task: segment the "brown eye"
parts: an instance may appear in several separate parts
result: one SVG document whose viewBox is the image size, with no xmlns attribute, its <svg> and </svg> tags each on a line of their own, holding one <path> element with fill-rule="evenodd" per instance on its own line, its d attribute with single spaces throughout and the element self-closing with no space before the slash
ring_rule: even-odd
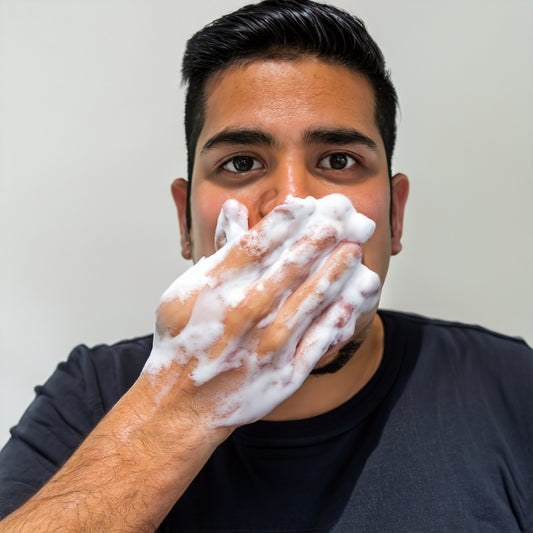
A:
<svg viewBox="0 0 533 533">
<path fill-rule="evenodd" d="M 338 152 L 340 153 L 334 153 L 327 156 L 320 160 L 317 167 L 321 168 L 333 170 L 344 170 L 356 164 L 356 160 L 351 156 L 345 153 Z"/>
<path fill-rule="evenodd" d="M 246 172 L 260 168 L 260 164 L 257 160 L 252 157 L 248 156 L 235 156 L 225 163 L 223 166 L 224 169 L 236 173 L 242 173 Z"/>
</svg>

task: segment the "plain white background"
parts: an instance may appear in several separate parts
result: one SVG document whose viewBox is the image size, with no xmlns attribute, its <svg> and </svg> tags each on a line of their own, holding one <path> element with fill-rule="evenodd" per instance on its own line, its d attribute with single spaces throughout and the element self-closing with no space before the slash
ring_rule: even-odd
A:
<svg viewBox="0 0 533 533">
<path fill-rule="evenodd" d="M 187 265 L 180 259 L 176 218 L 169 192 L 171 179 L 186 174 L 179 65 L 186 38 L 213 18 L 245 3 L 235 0 L 184 2 L 165 0 L 0 0 L 0 444 L 32 398 L 34 385 L 42 383 L 75 344 L 110 342 L 150 332 L 159 295 Z M 412 188 L 406 219 L 404 250 L 393 262 L 382 300 L 384 306 L 479 324 L 533 341 L 533 150 L 533 3 L 529 0 L 359 0 L 339 0 L 339 5 L 362 17 L 385 53 L 401 102 L 398 145 L 393 167 L 410 175 Z"/>
</svg>

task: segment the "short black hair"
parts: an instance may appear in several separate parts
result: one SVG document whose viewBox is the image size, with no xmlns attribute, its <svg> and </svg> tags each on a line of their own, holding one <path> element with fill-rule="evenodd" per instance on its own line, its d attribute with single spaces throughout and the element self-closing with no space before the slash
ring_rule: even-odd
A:
<svg viewBox="0 0 533 533">
<path fill-rule="evenodd" d="M 336 7 L 307 0 L 265 0 L 259 3 L 245 6 L 216 20 L 195 34 L 187 43 L 182 66 L 183 81 L 187 84 L 185 107 L 185 130 L 187 147 L 188 173 L 187 224 L 190 229 L 190 192 L 196 146 L 205 119 L 206 85 L 215 74 L 232 66 L 262 59 L 291 59 L 310 56 L 344 66 L 365 76 L 372 87 L 375 103 L 375 119 L 385 147 L 389 173 L 391 173 L 391 165 L 396 136 L 396 119 L 397 95 L 385 65 L 383 54 L 360 19 Z"/>
</svg>

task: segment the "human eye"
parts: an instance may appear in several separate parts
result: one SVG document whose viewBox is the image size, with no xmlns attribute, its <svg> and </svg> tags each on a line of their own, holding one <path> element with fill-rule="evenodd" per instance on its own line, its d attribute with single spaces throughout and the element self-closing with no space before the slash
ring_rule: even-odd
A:
<svg viewBox="0 0 533 533">
<path fill-rule="evenodd" d="M 253 157 L 245 155 L 238 155 L 231 158 L 221 165 L 221 168 L 230 172 L 235 173 L 243 173 L 262 168 L 262 163 Z"/>
<path fill-rule="evenodd" d="M 319 160 L 317 167 L 328 170 L 345 170 L 353 166 L 358 163 L 355 157 L 343 152 L 338 152 L 334 153 L 331 153 Z"/>
</svg>

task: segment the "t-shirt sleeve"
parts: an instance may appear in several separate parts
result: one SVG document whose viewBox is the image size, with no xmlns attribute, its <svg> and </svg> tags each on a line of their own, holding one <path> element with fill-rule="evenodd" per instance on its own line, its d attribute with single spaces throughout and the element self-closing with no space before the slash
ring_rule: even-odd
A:
<svg viewBox="0 0 533 533">
<path fill-rule="evenodd" d="M 75 348 L 66 362 L 61 363 L 45 384 L 35 388 L 36 396 L 17 425 L 11 431 L 11 438 L 0 454 L 0 518 L 10 514 L 41 488 L 46 482 L 66 461 L 105 414 L 132 385 L 140 371 L 149 351 L 148 343 L 130 343 L 131 351 L 126 343 L 111 347 L 102 345 L 93 349 L 82 346 Z"/>
<path fill-rule="evenodd" d="M 449 374 L 448 404 L 442 403 L 439 410 L 442 416 L 457 417 L 451 427 L 455 429 L 450 438 L 450 442 L 460 449 L 471 465 L 471 471 L 479 471 L 477 489 L 493 502 L 492 508 L 486 510 L 485 519 L 492 514 L 503 516 L 510 508 L 521 531 L 533 531 L 533 351 L 520 339 L 508 337 L 476 327 L 454 325 L 437 333 L 432 328 L 424 347 L 436 354 L 433 362 L 434 382 L 438 382 L 438 375 Z"/>
</svg>

